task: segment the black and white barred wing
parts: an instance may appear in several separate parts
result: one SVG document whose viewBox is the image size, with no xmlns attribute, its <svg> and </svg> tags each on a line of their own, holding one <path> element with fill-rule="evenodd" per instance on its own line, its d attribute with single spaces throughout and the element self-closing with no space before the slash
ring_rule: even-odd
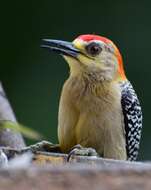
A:
<svg viewBox="0 0 151 190">
<path fill-rule="evenodd" d="M 121 88 L 121 101 L 124 117 L 125 130 L 126 140 L 126 148 L 127 152 L 128 160 L 133 161 L 137 159 L 139 148 L 140 141 L 142 128 L 142 113 L 140 104 L 136 94 L 130 82 L 129 81 L 125 81 L 120 84 Z"/>
</svg>

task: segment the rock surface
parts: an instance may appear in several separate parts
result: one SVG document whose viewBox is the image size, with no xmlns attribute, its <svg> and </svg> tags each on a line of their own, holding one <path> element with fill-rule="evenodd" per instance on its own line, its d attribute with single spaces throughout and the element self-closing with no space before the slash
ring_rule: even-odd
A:
<svg viewBox="0 0 151 190">
<path fill-rule="evenodd" d="M 77 166 L 69 166 L 47 167 L 41 168 L 37 167 L 33 167 L 26 169 L 10 170 L 2 170 L 0 173 L 0 189 L 7 190 L 25 190 L 29 189 L 34 190 L 51 190 L 49 189 L 58 190 L 75 190 L 79 189 L 80 190 L 84 189 L 91 190 L 89 189 L 96 190 L 131 190 L 129 189 L 136 190 L 147 190 L 151 189 L 151 170 L 142 170 L 142 171 L 130 169 L 113 169 L 115 170 L 109 169 L 103 169 L 98 167 L 96 168 L 85 166 L 87 165 L 81 166 Z"/>
<path fill-rule="evenodd" d="M 131 190 L 151 190 L 151 164 L 149 163 L 118 161 L 107 159 L 88 157 L 75 156 L 70 159 L 70 162 L 67 162 L 67 155 L 55 153 L 38 152 L 34 155 L 32 163 L 26 165 L 22 164 L 19 166 L 15 167 L 15 165 L 12 167 L 1 168 L 0 173 L 0 189 L 7 190 L 25 190 L 29 189 L 34 190 L 81 190 L 83 189 L 90 190 Z"/>
</svg>

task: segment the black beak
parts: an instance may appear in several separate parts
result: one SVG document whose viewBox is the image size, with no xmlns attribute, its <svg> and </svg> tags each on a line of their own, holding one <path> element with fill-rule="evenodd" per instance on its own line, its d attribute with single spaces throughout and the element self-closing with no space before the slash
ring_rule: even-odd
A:
<svg viewBox="0 0 151 190">
<path fill-rule="evenodd" d="M 64 41 L 59 40 L 43 39 L 43 45 L 42 43 L 41 47 L 50 49 L 50 50 L 60 54 L 70 56 L 76 58 L 77 56 L 80 52 L 79 50 L 74 47 L 73 47 L 72 43 Z"/>
</svg>

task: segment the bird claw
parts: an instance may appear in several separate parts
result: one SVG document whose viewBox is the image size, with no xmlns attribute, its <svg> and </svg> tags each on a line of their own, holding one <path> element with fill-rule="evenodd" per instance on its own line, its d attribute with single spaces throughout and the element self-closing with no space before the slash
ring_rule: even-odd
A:
<svg viewBox="0 0 151 190">
<path fill-rule="evenodd" d="M 73 147 L 72 148 L 68 154 L 67 158 L 67 162 L 69 162 L 71 157 L 74 156 L 98 156 L 98 154 L 95 149 L 91 148 L 87 148 L 83 147 L 82 146 L 78 144 L 79 145 L 76 145 Z"/>
<path fill-rule="evenodd" d="M 59 144 L 54 144 L 50 142 L 46 141 L 43 141 L 39 142 L 33 145 L 31 145 L 27 148 L 33 152 L 41 151 L 52 152 L 61 152 Z"/>
</svg>

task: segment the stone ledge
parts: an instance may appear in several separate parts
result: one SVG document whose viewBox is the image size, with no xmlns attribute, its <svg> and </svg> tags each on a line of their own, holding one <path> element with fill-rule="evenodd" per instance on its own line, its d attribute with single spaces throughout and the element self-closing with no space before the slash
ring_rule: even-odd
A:
<svg viewBox="0 0 151 190">
<path fill-rule="evenodd" d="M 84 189 L 89 190 L 125 190 L 151 190 L 151 163 L 121 161 L 108 159 L 89 157 L 73 156 L 70 160 L 70 162 L 67 162 L 67 155 L 65 154 L 42 152 L 36 152 L 30 165 L 10 168 L 5 168 L 0 170 L 0 189 L 7 190 L 28 190 L 26 189 L 37 190 L 80 190 Z"/>
<path fill-rule="evenodd" d="M 104 169 L 98 166 L 97 168 L 86 164 L 82 165 L 77 164 L 71 165 L 52 167 L 49 166 L 45 167 L 33 167 L 22 169 L 8 169 L 10 170 L 5 169 L 0 171 L 0 189 L 7 190 L 25 190 L 30 189 L 35 190 L 33 189 L 40 190 L 51 190 L 49 189 L 58 190 L 70 190 L 85 189 L 90 190 L 88 189 L 99 190 L 97 189 L 106 190 L 131 190 L 129 189 L 138 190 L 149 190 L 151 187 L 151 169 L 121 169 L 115 168 L 117 169 L 107 168 L 109 169 Z"/>
</svg>

